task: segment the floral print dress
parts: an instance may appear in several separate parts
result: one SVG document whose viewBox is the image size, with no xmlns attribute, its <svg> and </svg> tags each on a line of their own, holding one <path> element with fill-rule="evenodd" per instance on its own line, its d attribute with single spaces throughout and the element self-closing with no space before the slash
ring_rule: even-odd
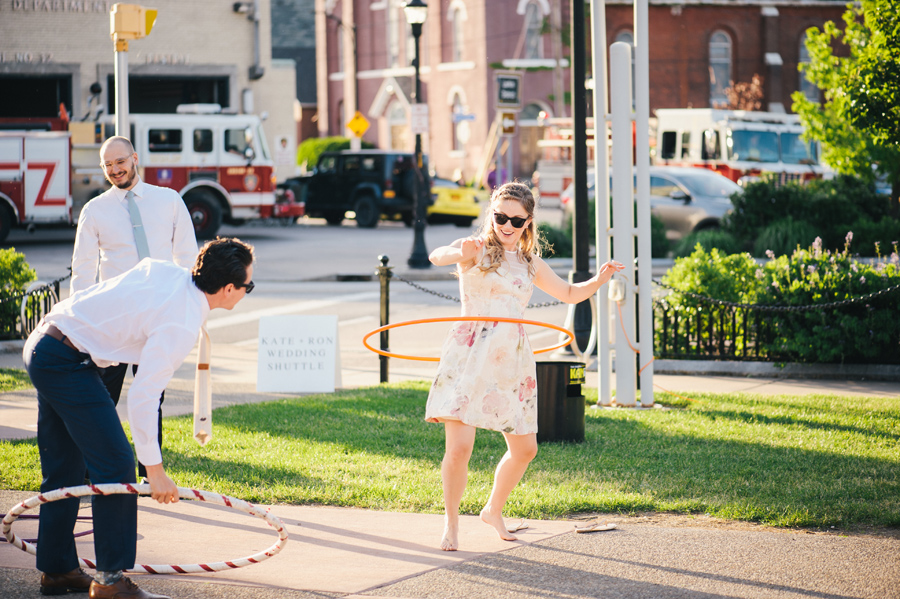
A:
<svg viewBox="0 0 900 599">
<path fill-rule="evenodd" d="M 426 407 L 426 422 L 457 420 L 472 426 L 514 434 L 537 433 L 537 402 L 535 361 L 529 341 L 521 323 L 463 321 L 455 325 L 444 342 L 437 374 L 431 387 Z M 463 316 L 487 316 L 507 318 L 521 318 L 533 291 L 533 281 L 527 266 L 515 251 L 504 254 L 506 259 L 495 272 L 485 273 L 475 266 L 459 274 Z"/>
</svg>

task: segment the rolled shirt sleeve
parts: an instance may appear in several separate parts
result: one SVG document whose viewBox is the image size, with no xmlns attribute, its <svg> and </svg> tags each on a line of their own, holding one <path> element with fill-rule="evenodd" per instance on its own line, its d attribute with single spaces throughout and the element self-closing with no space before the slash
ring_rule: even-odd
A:
<svg viewBox="0 0 900 599">
<path fill-rule="evenodd" d="M 190 329 L 176 325 L 168 325 L 155 330 L 148 338 L 141 352 L 138 370 L 128 392 L 128 415 L 133 439 L 139 461 L 146 465 L 155 465 L 162 462 L 161 452 L 158 443 L 158 417 L 159 397 L 175 372 L 181 365 L 196 343 L 198 336 L 197 328 Z"/>
</svg>

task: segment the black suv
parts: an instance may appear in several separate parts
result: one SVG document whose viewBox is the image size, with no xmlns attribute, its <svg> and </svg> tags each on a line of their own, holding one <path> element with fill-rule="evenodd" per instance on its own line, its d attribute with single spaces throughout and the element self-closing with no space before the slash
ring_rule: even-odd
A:
<svg viewBox="0 0 900 599">
<path fill-rule="evenodd" d="M 292 190 L 297 199 L 305 202 L 305 215 L 324 218 L 330 224 L 339 225 L 348 211 L 354 211 L 357 226 L 367 228 L 375 227 L 381 218 L 400 219 L 409 225 L 413 220 L 414 201 L 416 186 L 415 155 L 411 153 L 379 150 L 363 150 L 359 151 L 326 152 L 322 154 L 312 174 L 286 180 L 282 187 Z M 431 193 L 426 191 L 424 197 L 431 203 Z M 425 189 L 431 189 L 426 174 Z M 427 173 L 427 165 L 422 172 Z"/>
</svg>

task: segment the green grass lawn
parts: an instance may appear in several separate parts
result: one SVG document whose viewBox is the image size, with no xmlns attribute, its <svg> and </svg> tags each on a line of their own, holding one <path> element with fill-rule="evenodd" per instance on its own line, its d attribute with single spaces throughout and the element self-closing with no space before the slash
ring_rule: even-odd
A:
<svg viewBox="0 0 900 599">
<path fill-rule="evenodd" d="M 0 368 L 0 393 L 24 389 L 32 387 L 30 380 L 26 372 L 20 369 L 6 369 Z"/>
<path fill-rule="evenodd" d="M 761 522 L 781 526 L 900 526 L 900 402 L 893 398 L 692 394 L 694 403 L 658 393 L 657 401 L 673 408 L 668 410 L 588 410 L 584 444 L 544 444 L 506 507 L 508 517 L 551 518 L 586 512 L 661 511 L 710 514 L 721 518 Z M 323 504 L 400 511 L 442 512 L 439 466 L 443 450 L 443 427 L 422 421 L 428 383 L 405 383 L 218 409 L 214 415 L 214 439 L 204 448 L 192 441 L 192 420 L 188 417 L 166 419 L 164 462 L 171 477 L 181 486 L 217 491 L 257 503 Z M 470 467 L 469 484 L 461 506 L 464 513 L 477 514 L 489 494 L 494 467 L 505 450 L 501 434 L 479 430 Z M 34 441 L 0 442 L 0 488 L 38 490 L 40 479 L 38 454 Z"/>
</svg>

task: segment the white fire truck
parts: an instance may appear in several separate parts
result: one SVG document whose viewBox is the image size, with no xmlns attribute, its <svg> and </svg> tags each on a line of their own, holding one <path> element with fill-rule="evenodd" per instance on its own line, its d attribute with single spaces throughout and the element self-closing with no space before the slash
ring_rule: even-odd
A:
<svg viewBox="0 0 900 599">
<path fill-rule="evenodd" d="M 138 154 L 141 177 L 145 182 L 174 189 L 183 197 L 193 221 L 198 238 L 212 237 L 223 223 L 240 224 L 250 219 L 273 218 L 295 218 L 303 215 L 303 206 L 289 201 L 276 204 L 273 165 L 258 116 L 222 114 L 216 105 L 179 106 L 179 114 L 130 114 L 132 141 Z M 108 188 L 99 164 L 99 144 L 114 133 L 110 122 L 70 122 L 64 117 L 53 119 L 0 119 L 0 242 L 7 236 L 11 228 L 75 223 L 85 203 Z"/>
<path fill-rule="evenodd" d="M 804 181 L 821 177 L 828 171 L 819 162 L 817 144 L 804 142 L 801 138 L 803 129 L 798 116 L 778 113 L 724 110 L 702 108 L 698 109 L 656 109 L 657 124 L 655 164 L 704 167 L 716 171 L 740 184 L 764 174 L 775 174 L 783 181 Z"/>
</svg>

